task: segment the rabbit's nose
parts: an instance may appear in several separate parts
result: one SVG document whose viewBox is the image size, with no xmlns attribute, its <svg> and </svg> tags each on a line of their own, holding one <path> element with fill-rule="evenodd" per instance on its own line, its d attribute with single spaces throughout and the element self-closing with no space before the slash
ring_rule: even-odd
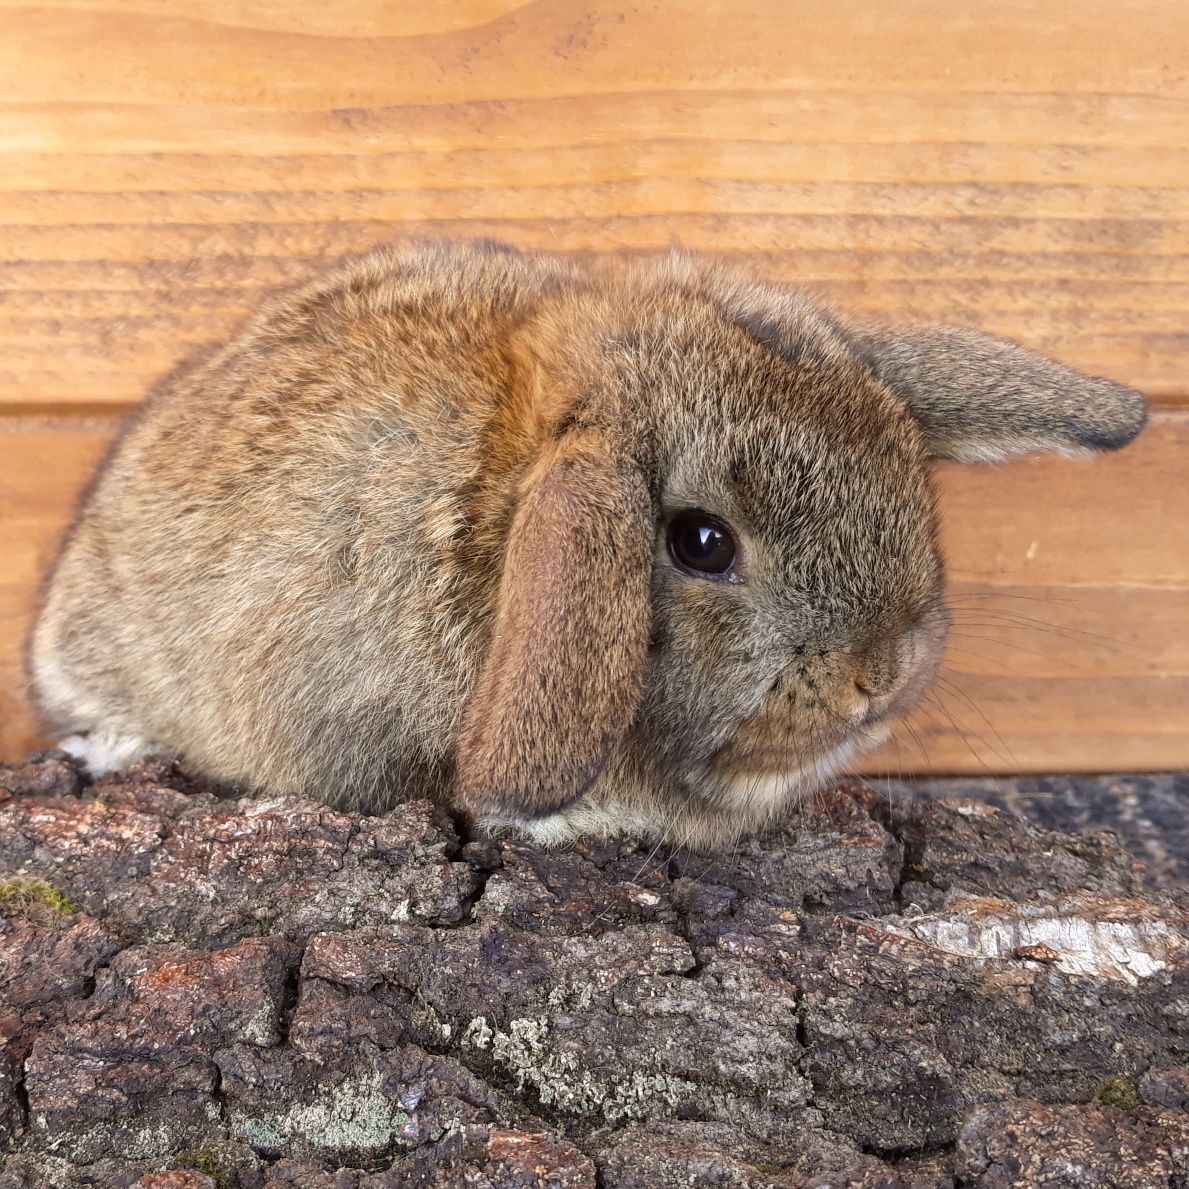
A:
<svg viewBox="0 0 1189 1189">
<path fill-rule="evenodd" d="M 857 725 L 878 720 L 886 714 L 894 704 L 897 696 L 907 682 L 899 681 L 892 687 L 879 692 L 868 689 L 857 681 L 854 686 L 855 693 L 846 715 L 852 723 Z"/>
<path fill-rule="evenodd" d="M 853 679 L 856 689 L 872 701 L 892 696 L 902 688 L 907 681 L 910 670 L 900 649 L 893 645 L 869 651 L 858 663 Z"/>
<path fill-rule="evenodd" d="M 858 726 L 876 713 L 873 708 L 878 701 L 856 681 L 854 685 L 854 692 L 842 712 L 843 717 L 853 726 Z"/>
<path fill-rule="evenodd" d="M 857 697 L 867 702 L 867 719 L 877 718 L 890 708 L 907 686 L 921 679 L 936 662 L 939 648 L 930 646 L 931 635 L 926 629 L 914 627 L 897 635 L 870 645 L 856 660 L 853 677 Z"/>
<path fill-rule="evenodd" d="M 870 699 L 874 699 L 890 692 L 885 682 L 866 673 L 861 673 L 854 681 L 856 689 L 863 695 Z"/>
</svg>

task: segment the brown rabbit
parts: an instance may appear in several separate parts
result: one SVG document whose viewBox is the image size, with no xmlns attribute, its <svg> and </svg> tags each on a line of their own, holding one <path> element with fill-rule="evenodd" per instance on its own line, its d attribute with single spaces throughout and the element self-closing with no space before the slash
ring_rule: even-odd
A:
<svg viewBox="0 0 1189 1189">
<path fill-rule="evenodd" d="M 674 837 L 700 847 L 732 840 L 826 780 L 915 703 L 937 665 L 947 630 L 930 458 L 996 459 L 1031 450 L 1110 450 L 1131 440 L 1145 421 L 1141 396 L 975 331 L 939 326 L 884 330 L 845 320 L 808 298 L 682 255 L 584 264 L 492 246 L 418 245 L 377 250 L 269 307 L 234 342 L 148 403 L 98 476 L 52 575 L 30 651 L 36 692 L 46 713 L 96 769 L 163 748 L 218 780 L 374 809 L 426 792 L 469 811 L 483 824 L 511 823 L 548 842 L 586 831 Z"/>
</svg>

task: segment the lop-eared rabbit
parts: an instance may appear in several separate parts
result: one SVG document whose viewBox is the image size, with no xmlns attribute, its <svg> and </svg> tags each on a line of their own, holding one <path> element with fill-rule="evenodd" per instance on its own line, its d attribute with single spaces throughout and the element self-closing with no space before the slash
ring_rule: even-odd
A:
<svg viewBox="0 0 1189 1189">
<path fill-rule="evenodd" d="M 215 781 L 378 811 L 407 796 L 430 795 L 489 826 L 510 824 L 543 841 L 622 833 L 710 847 L 762 826 L 791 802 L 820 787 L 917 702 L 939 663 L 948 627 L 931 460 L 990 461 L 1030 451 L 1112 450 L 1132 440 L 1146 417 L 1140 394 L 976 331 L 941 325 L 878 328 L 832 311 L 806 296 L 683 254 L 582 263 L 488 245 L 416 244 L 376 250 L 268 306 L 232 343 L 153 397 L 102 466 L 52 571 L 30 649 L 35 691 L 49 721 L 97 771 L 163 749 Z"/>
</svg>

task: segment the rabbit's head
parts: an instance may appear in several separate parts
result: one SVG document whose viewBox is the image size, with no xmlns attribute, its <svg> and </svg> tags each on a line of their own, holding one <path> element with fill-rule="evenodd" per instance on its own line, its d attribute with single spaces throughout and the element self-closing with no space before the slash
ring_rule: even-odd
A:
<svg viewBox="0 0 1189 1189">
<path fill-rule="evenodd" d="M 485 818 L 523 823 L 557 813 L 584 796 L 599 797 L 608 766 L 623 784 L 627 767 L 656 792 L 645 815 L 698 818 L 703 842 L 758 825 L 789 799 L 818 787 L 858 752 L 886 738 L 892 723 L 916 703 L 940 662 L 947 626 L 931 459 L 991 460 L 1033 450 L 1086 451 L 1119 447 L 1139 432 L 1145 413 L 1140 395 L 977 332 L 945 326 L 886 330 L 852 324 L 805 299 L 677 260 L 549 303 L 522 336 L 540 448 L 521 485 L 512 519 L 491 646 L 466 709 L 458 750 L 458 785 L 463 804 Z"/>
</svg>

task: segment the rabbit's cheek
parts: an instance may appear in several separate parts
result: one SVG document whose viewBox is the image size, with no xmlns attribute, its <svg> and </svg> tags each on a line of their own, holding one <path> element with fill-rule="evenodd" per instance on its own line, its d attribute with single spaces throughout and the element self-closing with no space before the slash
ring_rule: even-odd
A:
<svg viewBox="0 0 1189 1189">
<path fill-rule="evenodd" d="M 866 715 L 866 699 L 856 690 L 852 690 L 853 707 L 843 702 L 841 694 L 842 684 L 819 675 L 795 681 L 775 683 L 757 712 L 740 724 L 728 745 L 720 749 L 711 762 L 711 770 L 732 779 L 737 776 L 809 774 L 837 761 L 830 758 L 844 748 L 850 755 L 863 746 L 866 739 L 859 727 Z"/>
</svg>

